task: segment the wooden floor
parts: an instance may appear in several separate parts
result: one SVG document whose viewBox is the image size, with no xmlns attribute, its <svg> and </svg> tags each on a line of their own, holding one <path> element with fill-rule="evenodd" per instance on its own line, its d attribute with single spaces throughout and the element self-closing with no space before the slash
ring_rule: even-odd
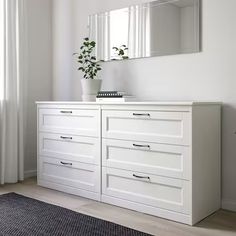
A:
<svg viewBox="0 0 236 236">
<path fill-rule="evenodd" d="M 44 188 L 36 185 L 36 179 L 30 178 L 21 183 L 0 187 L 0 194 L 11 192 L 15 192 L 26 196 L 57 205 L 85 214 L 110 221 L 119 224 L 141 231 L 159 236 L 236 236 L 236 213 L 223 210 L 217 212 L 204 220 L 197 225 L 193 227 L 173 222 L 159 218 L 129 210 L 105 204 L 79 197 Z"/>
</svg>

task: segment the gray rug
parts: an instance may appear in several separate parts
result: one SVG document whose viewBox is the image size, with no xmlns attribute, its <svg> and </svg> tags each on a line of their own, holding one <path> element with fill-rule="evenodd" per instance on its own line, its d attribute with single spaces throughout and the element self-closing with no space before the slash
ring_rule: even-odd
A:
<svg viewBox="0 0 236 236">
<path fill-rule="evenodd" d="M 53 235 L 68 236 L 72 235 L 91 236 L 149 236 L 147 234 L 106 221 L 85 215 L 60 207 L 49 204 L 36 200 L 13 193 L 11 193 L 0 196 L 0 235 L 9 236 L 47 235 Z"/>
</svg>

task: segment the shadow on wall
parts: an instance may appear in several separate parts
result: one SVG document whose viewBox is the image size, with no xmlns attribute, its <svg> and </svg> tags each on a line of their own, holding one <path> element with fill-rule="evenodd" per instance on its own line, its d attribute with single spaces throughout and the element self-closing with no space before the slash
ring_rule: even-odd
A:
<svg viewBox="0 0 236 236">
<path fill-rule="evenodd" d="M 127 94 L 136 95 L 133 90 L 134 86 L 132 84 L 135 82 L 131 79 L 135 77 L 135 73 L 133 73 L 129 64 L 132 61 L 109 61 L 111 62 L 106 62 L 102 64 L 103 69 L 101 75 L 100 73 L 100 78 L 103 79 L 102 88 L 102 90 L 112 90 L 123 91 L 127 93 Z M 138 84 L 134 85 L 137 86 L 137 85 Z"/>
<path fill-rule="evenodd" d="M 235 162 L 236 156 L 236 106 L 234 106 L 230 104 L 223 104 L 222 109 L 222 176 L 223 190 L 222 188 L 223 193 L 228 192 L 226 193 L 231 193 L 230 195 L 232 199 L 236 199 L 235 190 L 230 188 L 231 184 L 225 184 L 226 180 L 227 180 L 231 179 L 233 183 L 234 181 L 233 174 L 235 171 L 235 165 L 231 164 Z M 223 194 L 222 199 L 225 201 L 227 201 L 224 196 Z M 233 103 L 236 104 L 236 102 Z"/>
</svg>

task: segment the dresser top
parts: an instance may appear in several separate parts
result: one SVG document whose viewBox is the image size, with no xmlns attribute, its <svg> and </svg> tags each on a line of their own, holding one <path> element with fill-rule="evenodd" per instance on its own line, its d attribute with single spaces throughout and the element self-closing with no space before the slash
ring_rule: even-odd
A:
<svg viewBox="0 0 236 236">
<path fill-rule="evenodd" d="M 222 103 L 221 102 L 203 101 L 145 101 L 125 102 L 92 102 L 74 101 L 37 101 L 36 104 L 41 105 L 145 105 L 164 106 L 186 106 L 205 105 L 222 105 Z"/>
</svg>

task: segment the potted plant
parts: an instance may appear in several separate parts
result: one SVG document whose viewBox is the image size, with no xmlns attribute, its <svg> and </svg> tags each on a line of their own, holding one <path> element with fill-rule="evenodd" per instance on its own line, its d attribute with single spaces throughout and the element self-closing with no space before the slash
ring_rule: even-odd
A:
<svg viewBox="0 0 236 236">
<path fill-rule="evenodd" d="M 96 99 L 97 92 L 100 90 L 101 86 L 101 80 L 97 78 L 97 75 L 100 70 L 101 72 L 101 66 L 94 55 L 94 50 L 96 46 L 96 42 L 94 41 L 90 41 L 89 38 L 84 38 L 84 40 L 83 44 L 80 48 L 80 53 L 76 53 L 72 54 L 77 57 L 77 61 L 80 65 L 78 68 L 78 70 L 83 72 L 83 79 L 81 79 L 82 91 L 82 100 L 85 101 L 95 101 Z"/>
</svg>

